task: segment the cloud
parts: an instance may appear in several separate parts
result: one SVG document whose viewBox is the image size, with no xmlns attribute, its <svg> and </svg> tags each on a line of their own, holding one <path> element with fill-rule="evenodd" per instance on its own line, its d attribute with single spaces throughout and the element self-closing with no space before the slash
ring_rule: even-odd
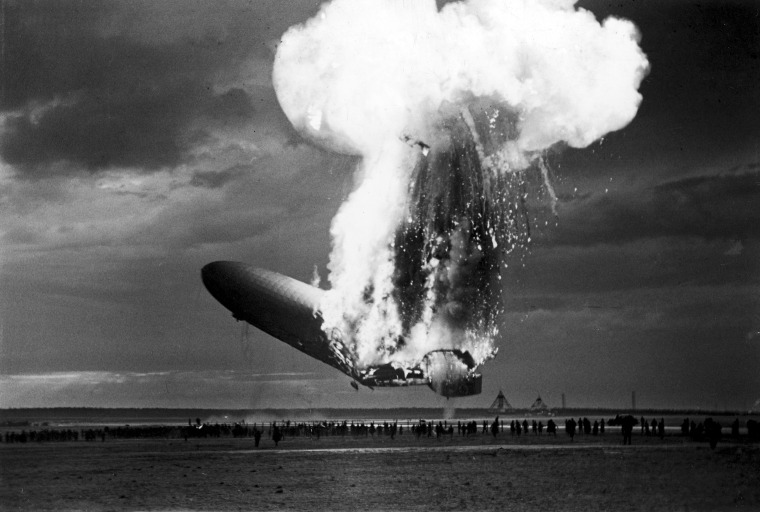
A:
<svg viewBox="0 0 760 512">
<path fill-rule="evenodd" d="M 21 3 L 7 6 L 4 57 L 2 79 L 0 157 L 23 177 L 37 179 L 54 174 L 72 174 L 128 167 L 145 173 L 173 167 L 190 160 L 198 147 L 218 135 L 215 130 L 243 125 L 258 117 L 274 130 L 281 129 L 286 139 L 293 136 L 273 100 L 262 98 L 259 84 L 267 81 L 270 64 L 261 34 L 251 34 L 243 21 L 221 23 L 217 16 L 200 23 L 199 34 L 190 34 L 187 27 L 176 26 L 176 13 L 161 3 L 153 20 L 140 19 L 168 37 L 159 38 L 115 28 L 125 17 L 135 23 L 134 12 L 127 13 L 117 4 L 57 2 Z"/>
<path fill-rule="evenodd" d="M 637 240 L 664 237 L 694 237 L 706 239 L 723 239 L 744 240 L 748 238 L 760 238 L 760 213 L 756 206 L 760 201 L 760 172 L 748 170 L 743 172 L 696 176 L 672 180 L 646 188 L 620 186 L 615 191 L 578 197 L 562 203 L 557 228 L 545 229 L 537 233 L 539 242 L 554 245 L 590 245 L 602 243 L 621 244 Z"/>
</svg>

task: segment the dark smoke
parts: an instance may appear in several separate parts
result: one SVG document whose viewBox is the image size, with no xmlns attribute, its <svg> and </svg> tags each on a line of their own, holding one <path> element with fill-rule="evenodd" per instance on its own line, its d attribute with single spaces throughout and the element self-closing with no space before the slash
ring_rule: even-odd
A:
<svg viewBox="0 0 760 512">
<path fill-rule="evenodd" d="M 478 134 L 477 139 L 461 114 L 447 117 L 440 128 L 441 135 L 433 144 L 427 157 L 420 159 L 413 173 L 409 189 L 410 216 L 397 232 L 394 245 L 395 253 L 394 298 L 400 308 L 404 333 L 420 321 L 430 297 L 428 292 L 432 278 L 432 312 L 453 332 L 493 333 L 502 308 L 502 290 L 500 284 L 500 272 L 506 253 L 524 244 L 529 235 L 522 199 L 522 172 L 509 172 L 488 168 L 481 160 L 482 155 L 499 147 L 504 140 L 517 135 L 509 116 L 491 106 L 474 105 L 470 111 Z"/>
</svg>

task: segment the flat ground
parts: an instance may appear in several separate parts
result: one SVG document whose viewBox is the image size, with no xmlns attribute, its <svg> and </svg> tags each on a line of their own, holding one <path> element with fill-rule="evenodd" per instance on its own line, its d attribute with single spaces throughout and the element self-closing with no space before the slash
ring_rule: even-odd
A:
<svg viewBox="0 0 760 512">
<path fill-rule="evenodd" d="M 15 510 L 379 510 L 538 510 L 601 511 L 638 510 L 650 512 L 664 510 L 760 510 L 760 446 L 722 441 L 716 449 L 676 436 L 666 436 L 664 440 L 634 436 L 632 446 L 622 446 L 618 435 L 576 437 L 573 443 L 566 437 L 490 435 L 417 439 L 408 433 L 392 440 L 388 437 L 360 437 L 285 438 L 277 449 L 266 436 L 256 449 L 252 439 L 167 440 L 0 444 L 0 510 Z"/>
</svg>

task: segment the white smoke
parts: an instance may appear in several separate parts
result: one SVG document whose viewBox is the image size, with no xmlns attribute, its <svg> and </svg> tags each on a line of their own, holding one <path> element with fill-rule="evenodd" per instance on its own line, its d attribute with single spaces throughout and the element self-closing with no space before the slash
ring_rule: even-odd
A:
<svg viewBox="0 0 760 512">
<path fill-rule="evenodd" d="M 333 220 L 329 279 L 331 287 L 322 306 L 326 329 L 339 328 L 351 343 L 361 365 L 393 357 L 393 348 L 402 334 L 397 303 L 391 301 L 394 233 L 408 215 L 407 188 L 421 148 L 401 142 L 409 137 L 430 146 L 439 134 L 440 119 L 484 96 L 515 113 L 518 134 L 482 160 L 497 173 L 525 169 L 549 146 L 562 141 L 573 147 L 584 147 L 607 133 L 625 127 L 635 116 L 642 97 L 637 89 L 649 65 L 638 44 L 639 35 L 633 23 L 611 17 L 600 24 L 590 12 L 574 7 L 574 1 L 485 0 L 451 3 L 438 10 L 434 0 L 337 0 L 324 5 L 314 18 L 285 32 L 274 62 L 273 81 L 282 108 L 294 126 L 306 136 L 332 150 L 362 155 L 356 188 Z M 406 349 L 408 358 L 440 345 L 445 336 L 431 336 L 435 321 L 429 314 L 425 323 L 414 328 Z"/>
</svg>

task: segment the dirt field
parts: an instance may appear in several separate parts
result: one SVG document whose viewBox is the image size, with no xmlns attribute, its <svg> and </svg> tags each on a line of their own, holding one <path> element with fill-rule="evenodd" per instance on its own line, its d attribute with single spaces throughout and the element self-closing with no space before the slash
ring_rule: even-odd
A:
<svg viewBox="0 0 760 512">
<path fill-rule="evenodd" d="M 697 443 L 673 436 L 663 439 L 635 437 L 633 446 L 619 446 L 619 436 L 581 437 L 571 443 L 567 437 L 525 436 L 518 438 L 502 434 L 496 440 L 490 436 L 417 439 L 408 434 L 395 438 L 286 438 L 277 449 L 266 437 L 256 450 L 251 439 L 118 441 L 9 444 L 0 445 L 0 509 L 5 510 L 415 510 L 541 510 L 598 511 L 625 510 L 760 510 L 760 448 L 756 445 L 720 443 L 714 452 L 704 443 Z"/>
</svg>

